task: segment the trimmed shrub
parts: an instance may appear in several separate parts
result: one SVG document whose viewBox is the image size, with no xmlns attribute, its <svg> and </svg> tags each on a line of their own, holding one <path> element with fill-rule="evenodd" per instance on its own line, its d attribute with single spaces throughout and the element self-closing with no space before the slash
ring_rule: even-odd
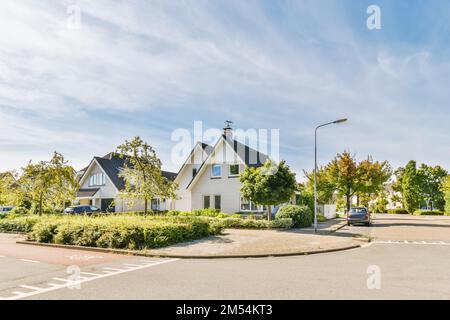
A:
<svg viewBox="0 0 450 320">
<path fill-rule="evenodd" d="M 23 216 L 25 217 L 8 218 L 0 220 L 0 232 L 30 232 L 35 224 L 39 221 L 39 217 L 37 216 Z"/>
<path fill-rule="evenodd" d="M 409 212 L 405 209 L 398 208 L 396 209 L 389 209 L 388 208 L 387 213 L 392 214 L 409 214 Z"/>
<path fill-rule="evenodd" d="M 305 206 L 291 205 L 285 205 L 279 209 L 276 215 L 276 219 L 283 219 L 288 218 L 292 219 L 294 227 L 300 228 L 307 227 L 311 226 L 313 222 L 312 215 L 311 211 L 310 211 L 309 207 Z"/>
<path fill-rule="evenodd" d="M 293 222 L 291 218 L 280 219 L 272 220 L 272 221 L 252 219 L 232 218 L 227 218 L 225 219 L 216 220 L 216 224 L 217 223 L 224 228 L 233 229 L 264 229 L 279 228 L 283 228 L 287 229 L 293 227 Z"/>
<path fill-rule="evenodd" d="M 147 217 L 133 216 L 88 217 L 72 216 L 60 217 L 42 218 L 33 226 L 32 230 L 28 235 L 30 240 L 52 243 L 71 245 L 138 250 L 149 248 L 156 248 L 182 242 L 201 238 L 206 236 L 220 233 L 222 229 L 221 224 L 213 224 L 207 219 L 184 217 L 161 217 L 151 216 Z"/>
<path fill-rule="evenodd" d="M 440 211 L 423 210 L 416 210 L 414 213 L 414 215 L 444 215 L 444 212 Z"/>
<path fill-rule="evenodd" d="M 23 207 L 18 206 L 20 207 L 15 207 L 11 210 L 9 214 L 14 215 L 24 215 L 29 214 L 29 210 L 27 208 Z"/>
</svg>

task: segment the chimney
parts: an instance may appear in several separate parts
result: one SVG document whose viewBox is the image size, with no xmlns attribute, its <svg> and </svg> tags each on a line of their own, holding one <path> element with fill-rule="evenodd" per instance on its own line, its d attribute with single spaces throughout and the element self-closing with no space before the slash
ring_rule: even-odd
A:
<svg viewBox="0 0 450 320">
<path fill-rule="evenodd" d="M 230 138 L 230 140 L 233 136 L 233 131 L 232 126 L 233 122 L 228 120 L 226 120 L 225 123 L 225 127 L 223 129 L 223 134 L 225 138 Z"/>
</svg>

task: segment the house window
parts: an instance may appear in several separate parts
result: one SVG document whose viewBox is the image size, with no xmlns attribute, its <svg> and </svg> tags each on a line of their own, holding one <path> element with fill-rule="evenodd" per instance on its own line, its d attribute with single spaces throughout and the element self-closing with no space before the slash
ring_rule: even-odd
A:
<svg viewBox="0 0 450 320">
<path fill-rule="evenodd" d="M 241 197 L 241 201 L 240 210 L 243 211 L 256 211 L 261 212 L 266 210 L 267 208 L 267 207 L 262 205 L 258 205 L 249 200 L 245 199 L 246 198 Z"/>
<path fill-rule="evenodd" d="M 210 208 L 210 197 L 209 195 L 207 196 L 203 196 L 203 208 L 206 209 Z"/>
<path fill-rule="evenodd" d="M 155 211 L 159 211 L 160 209 L 160 200 L 158 199 L 152 199 L 151 202 L 151 210 Z"/>
<path fill-rule="evenodd" d="M 221 195 L 215 195 L 214 198 L 214 208 L 217 210 L 221 210 Z"/>
<path fill-rule="evenodd" d="M 221 165 L 219 164 L 214 164 L 213 166 L 212 164 L 212 169 L 211 176 L 214 178 L 220 178 L 221 176 Z"/>
<path fill-rule="evenodd" d="M 103 173 L 95 173 L 91 175 L 89 179 L 89 186 L 101 186 L 105 185 L 105 177 Z"/>
<path fill-rule="evenodd" d="M 239 174 L 239 164 L 231 164 L 229 167 L 229 176 L 238 176 Z"/>
</svg>

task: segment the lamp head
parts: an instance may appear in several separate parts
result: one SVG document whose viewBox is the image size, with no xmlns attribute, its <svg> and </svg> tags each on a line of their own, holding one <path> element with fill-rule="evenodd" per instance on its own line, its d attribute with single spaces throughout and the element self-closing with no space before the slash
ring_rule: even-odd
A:
<svg viewBox="0 0 450 320">
<path fill-rule="evenodd" d="M 345 122 L 349 119 L 346 118 L 342 118 L 344 119 L 340 119 L 333 122 L 335 124 L 337 124 Z"/>
</svg>

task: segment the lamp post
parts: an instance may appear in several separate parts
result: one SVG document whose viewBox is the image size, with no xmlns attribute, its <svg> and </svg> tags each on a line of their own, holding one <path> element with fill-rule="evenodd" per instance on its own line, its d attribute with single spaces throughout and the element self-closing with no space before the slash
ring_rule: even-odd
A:
<svg viewBox="0 0 450 320">
<path fill-rule="evenodd" d="M 315 128 L 315 158 L 314 179 L 314 227 L 316 234 L 317 232 L 317 132 L 319 128 L 329 125 L 342 123 L 347 121 L 347 118 L 343 118 L 345 119 L 341 119 L 334 121 L 330 122 L 320 125 Z"/>
</svg>

